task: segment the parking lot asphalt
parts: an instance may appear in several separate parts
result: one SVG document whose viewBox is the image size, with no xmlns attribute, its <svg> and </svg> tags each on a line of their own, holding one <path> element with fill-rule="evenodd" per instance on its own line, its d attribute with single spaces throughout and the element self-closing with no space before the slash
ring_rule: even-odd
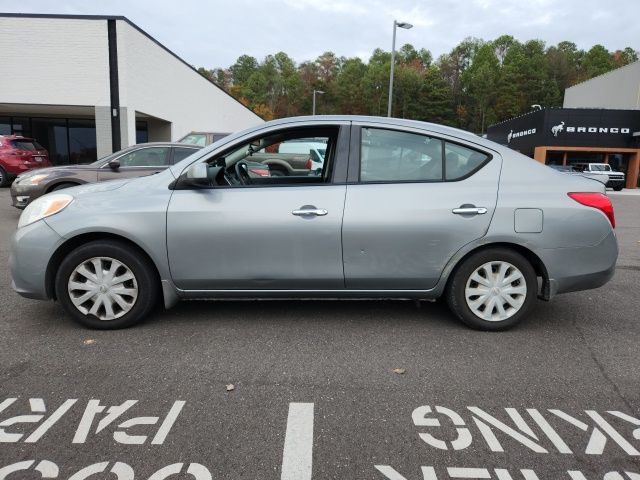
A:
<svg viewBox="0 0 640 480">
<path fill-rule="evenodd" d="M 41 478 L 35 468 L 55 479 L 107 479 L 387 479 L 400 480 L 461 478 L 611 480 L 640 478 L 640 260 L 640 196 L 613 195 L 621 253 L 615 278 L 601 289 L 558 296 L 550 303 L 538 302 L 532 316 L 518 328 L 501 334 L 471 331 L 456 321 L 441 302 L 420 304 L 396 301 L 248 301 L 184 302 L 137 327 L 119 331 L 90 331 L 72 323 L 57 304 L 23 299 L 11 290 L 7 264 L 9 241 L 20 213 L 10 206 L 8 189 L 0 190 L 0 360 L 0 480 Z"/>
</svg>

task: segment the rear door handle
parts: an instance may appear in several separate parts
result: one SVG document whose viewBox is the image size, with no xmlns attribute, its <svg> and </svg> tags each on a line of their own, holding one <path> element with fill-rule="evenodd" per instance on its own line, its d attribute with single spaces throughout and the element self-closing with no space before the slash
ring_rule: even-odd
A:
<svg viewBox="0 0 640 480">
<path fill-rule="evenodd" d="M 472 207 L 462 206 L 454 209 L 453 208 L 452 213 L 460 215 L 482 215 L 487 213 L 487 208 L 483 207 Z"/>
<path fill-rule="evenodd" d="M 293 216 L 324 216 L 328 214 L 328 211 L 325 209 L 319 209 L 311 208 L 307 209 L 304 208 L 292 211 Z"/>
</svg>

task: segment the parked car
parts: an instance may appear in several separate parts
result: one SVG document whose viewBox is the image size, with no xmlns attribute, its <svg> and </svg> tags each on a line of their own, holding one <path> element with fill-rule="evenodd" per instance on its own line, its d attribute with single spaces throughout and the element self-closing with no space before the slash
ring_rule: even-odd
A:
<svg viewBox="0 0 640 480">
<path fill-rule="evenodd" d="M 308 175 L 312 173 L 321 171 L 324 153 L 320 154 L 318 149 L 326 148 L 326 144 L 316 139 L 296 139 L 281 145 L 273 145 L 269 151 L 257 151 L 252 153 L 252 161 L 266 164 L 270 176 Z M 201 132 L 191 132 L 177 142 L 203 146 L 207 146 L 229 135 L 228 133 Z"/>
<path fill-rule="evenodd" d="M 156 175 L 71 188 L 39 197 L 23 211 L 11 243 L 10 264 L 13 288 L 24 297 L 57 300 L 74 320 L 90 328 L 109 329 L 131 326 L 145 318 L 160 301 L 167 309 L 183 298 L 351 298 L 446 299 L 453 313 L 470 327 L 487 330 L 505 330 L 527 317 L 537 297 L 547 301 L 562 293 L 599 287 L 613 277 L 618 251 L 613 208 L 603 185 L 590 179 L 562 174 L 510 149 L 460 130 L 416 121 L 374 117 L 318 116 L 276 120 L 228 137 Z M 260 151 L 288 141 L 312 137 L 325 138 L 327 146 L 322 176 L 250 177 L 246 164 Z"/>
<path fill-rule="evenodd" d="M 175 143 L 158 142 L 139 144 L 124 149 L 107 156 L 90 164 L 80 164 L 59 166 L 36 170 L 18 176 L 11 187 L 12 205 L 21 209 L 26 207 L 33 200 L 47 193 L 87 183 L 91 183 L 122 178 L 136 177 L 158 173 L 173 164 L 178 162 L 197 151 L 200 147 Z"/>
<path fill-rule="evenodd" d="M 551 168 L 558 171 L 573 175 L 579 175 L 596 180 L 606 185 L 609 181 L 609 176 L 606 174 L 594 174 L 587 171 L 581 171 L 574 167 L 570 165 L 547 165 Z"/>
<path fill-rule="evenodd" d="M 38 169 L 50 166 L 48 152 L 38 142 L 31 138 L 13 135 L 4 136 L 0 134 L 0 187 L 7 187 L 15 177 L 20 174 L 34 169 Z"/>
<path fill-rule="evenodd" d="M 209 132 L 191 132 L 178 140 L 179 143 L 183 143 L 192 145 L 196 145 L 202 147 L 207 146 L 229 135 L 229 133 Z"/>
<path fill-rule="evenodd" d="M 606 182 L 606 187 L 612 188 L 616 191 L 620 191 L 624 188 L 626 181 L 625 174 L 622 172 L 614 171 L 609 164 L 599 163 L 574 163 L 573 166 L 577 171 L 594 176 L 601 176 L 608 179 Z"/>
<path fill-rule="evenodd" d="M 301 141 L 289 142 L 279 145 L 278 153 L 293 153 L 297 154 L 308 155 L 306 167 L 309 170 L 319 175 L 322 171 L 327 145 L 323 142 L 319 142 L 314 139 L 302 139 Z"/>
</svg>

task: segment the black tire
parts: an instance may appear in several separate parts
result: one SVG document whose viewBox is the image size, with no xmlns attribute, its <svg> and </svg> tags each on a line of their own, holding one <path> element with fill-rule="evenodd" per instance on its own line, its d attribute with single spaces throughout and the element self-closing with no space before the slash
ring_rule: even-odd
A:
<svg viewBox="0 0 640 480">
<path fill-rule="evenodd" d="M 613 187 L 614 191 L 620 191 L 624 188 L 621 186 L 617 186 Z"/>
<path fill-rule="evenodd" d="M 11 182 L 10 181 L 6 172 L 1 166 L 0 168 L 0 187 L 5 187 L 9 186 Z"/>
<path fill-rule="evenodd" d="M 275 177 L 279 177 L 288 176 L 288 172 L 285 170 L 279 167 L 270 167 L 270 176 Z"/>
<path fill-rule="evenodd" d="M 156 306 L 160 298 L 159 279 L 155 268 L 140 253 L 125 243 L 112 240 L 98 240 L 83 245 L 70 252 L 63 260 L 58 269 L 55 280 L 56 298 L 76 322 L 88 328 L 104 330 L 124 328 L 132 326 L 143 320 Z M 138 290 L 137 298 L 130 310 L 121 317 L 110 320 L 102 320 L 91 314 L 82 313 L 73 303 L 68 293 L 68 283 L 71 275 L 80 264 L 94 257 L 107 257 L 115 259 L 125 265 L 134 275 Z"/>
<path fill-rule="evenodd" d="M 60 190 L 72 187 L 79 185 L 75 183 L 62 183 L 55 185 L 53 188 L 49 189 L 49 192 Z"/>
<path fill-rule="evenodd" d="M 445 295 L 450 309 L 461 321 L 471 328 L 487 331 L 502 331 L 513 327 L 525 318 L 531 309 L 537 296 L 537 277 L 534 269 L 527 259 L 518 253 L 507 248 L 491 248 L 474 253 L 456 267 L 449 282 Z M 526 292 L 524 301 L 518 310 L 505 320 L 486 320 L 475 314 L 468 305 L 465 296 L 465 290 L 470 277 L 476 270 L 487 262 L 506 262 L 518 269 L 522 274 L 526 287 Z"/>
</svg>

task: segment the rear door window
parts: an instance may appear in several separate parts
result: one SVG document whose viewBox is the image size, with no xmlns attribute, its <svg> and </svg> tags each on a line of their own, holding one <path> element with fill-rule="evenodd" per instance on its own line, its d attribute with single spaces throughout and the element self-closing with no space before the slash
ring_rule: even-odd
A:
<svg viewBox="0 0 640 480">
<path fill-rule="evenodd" d="M 372 128 L 362 128 L 361 150 L 360 181 L 366 182 L 413 181 L 443 181 L 442 159 L 443 145 L 442 140 L 421 134 Z"/>
</svg>

